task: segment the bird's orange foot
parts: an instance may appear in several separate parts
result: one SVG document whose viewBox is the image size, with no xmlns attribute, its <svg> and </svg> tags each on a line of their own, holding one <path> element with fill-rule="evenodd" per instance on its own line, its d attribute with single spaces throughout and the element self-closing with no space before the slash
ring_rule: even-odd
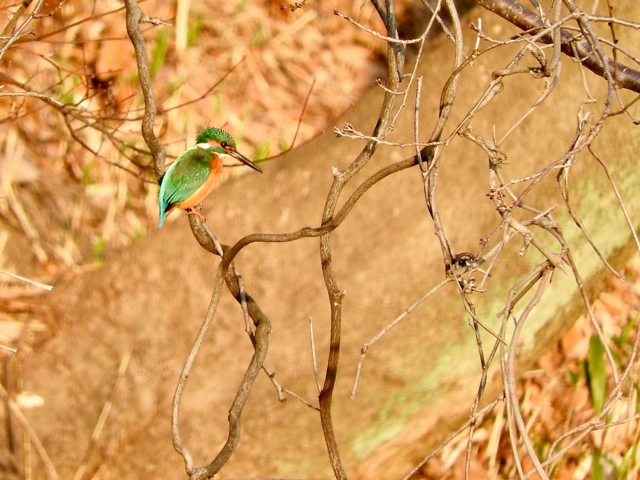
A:
<svg viewBox="0 0 640 480">
<path fill-rule="evenodd" d="M 206 218 L 198 211 L 195 210 L 191 208 L 187 208 L 189 209 L 185 209 L 187 215 L 197 215 L 203 223 L 206 222 Z"/>
</svg>

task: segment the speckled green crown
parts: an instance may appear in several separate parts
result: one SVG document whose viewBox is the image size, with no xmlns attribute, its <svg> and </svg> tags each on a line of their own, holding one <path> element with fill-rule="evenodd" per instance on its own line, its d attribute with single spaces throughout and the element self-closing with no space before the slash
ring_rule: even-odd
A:
<svg viewBox="0 0 640 480">
<path fill-rule="evenodd" d="M 234 139 L 225 131 L 221 129 L 214 127 L 209 127 L 202 131 L 196 138 L 196 143 L 206 143 L 210 140 L 214 140 L 220 143 L 225 143 L 231 147 L 235 149 L 236 145 Z"/>
</svg>

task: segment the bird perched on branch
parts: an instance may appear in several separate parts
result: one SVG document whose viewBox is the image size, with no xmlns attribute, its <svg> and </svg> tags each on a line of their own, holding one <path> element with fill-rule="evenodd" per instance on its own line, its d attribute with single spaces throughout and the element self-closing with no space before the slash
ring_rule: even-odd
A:
<svg viewBox="0 0 640 480">
<path fill-rule="evenodd" d="M 201 215 L 193 209 L 209 194 L 220 178 L 222 171 L 224 158 L 235 158 L 262 174 L 261 169 L 243 155 L 236 151 L 236 144 L 233 138 L 224 130 L 213 127 L 209 127 L 201 132 L 196 138 L 196 145 L 183 152 L 169 167 L 161 180 L 160 189 L 158 198 L 159 208 L 159 218 L 158 227 L 162 226 L 168 214 L 176 208 L 183 209 L 189 214 Z"/>
</svg>

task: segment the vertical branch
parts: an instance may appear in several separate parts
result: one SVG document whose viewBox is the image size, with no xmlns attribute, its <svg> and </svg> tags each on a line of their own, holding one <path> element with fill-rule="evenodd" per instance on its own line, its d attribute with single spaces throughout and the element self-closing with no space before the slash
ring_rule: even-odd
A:
<svg viewBox="0 0 640 480">
<path fill-rule="evenodd" d="M 170 25 L 160 19 L 153 19 L 145 15 L 139 6 L 136 0 L 125 0 L 126 12 L 126 22 L 127 32 L 135 51 L 139 79 L 145 103 L 145 111 L 142 123 L 142 135 L 153 157 L 154 169 L 158 182 L 164 173 L 166 158 L 166 152 L 158 140 L 154 132 L 154 125 L 157 112 L 157 107 L 151 81 L 151 77 L 148 56 L 145 42 L 139 28 L 139 23 L 148 23 Z"/>
<path fill-rule="evenodd" d="M 428 209 L 433 219 L 436 234 L 439 240 L 443 254 L 446 267 L 450 267 L 453 257 L 452 248 L 442 225 L 436 201 L 436 189 L 438 172 L 440 160 L 437 154 L 437 146 L 427 146 L 418 154 L 418 159 L 423 172 L 424 192 Z M 453 0 L 446 0 L 446 6 L 450 13 L 453 23 L 455 39 L 455 51 L 454 76 L 447 82 L 441 98 L 439 117 L 438 122 L 428 143 L 438 142 L 450 115 L 459 80 L 460 67 L 464 61 L 464 55 L 461 23 Z M 422 162 L 426 160 L 427 166 Z"/>
<path fill-rule="evenodd" d="M 332 246 L 330 233 L 321 237 L 320 251 L 323 274 L 329 298 L 331 313 L 331 326 L 329 352 L 324 383 L 319 398 L 322 428 L 334 474 L 339 479 L 347 479 L 346 473 L 342 465 L 331 416 L 332 397 L 338 370 L 341 338 L 342 301 L 345 293 L 338 287 L 332 267 Z M 323 225 L 332 220 L 338 200 L 344 187 L 349 181 L 368 161 L 376 151 L 378 143 L 375 139 L 387 133 L 397 90 L 401 76 L 397 73 L 402 70 L 403 56 L 390 42 L 387 50 L 388 76 L 384 99 L 378 121 L 372 135 L 374 139 L 369 141 L 353 163 L 342 172 L 334 168 L 334 180 L 329 192 L 322 216 Z M 389 20 L 396 15 L 393 10 L 384 11 L 381 7 L 379 11 L 385 25 L 395 25 L 395 20 Z M 387 2 L 388 7 L 392 7 L 392 2 Z"/>
<path fill-rule="evenodd" d="M 240 282 L 234 264 L 234 259 L 239 250 L 232 251 L 228 246 L 219 244 L 210 229 L 196 217 L 192 215 L 190 222 L 193 234 L 203 248 L 213 254 L 222 256 L 222 260 L 218 267 L 214 288 L 207 313 L 183 368 L 172 405 L 171 425 L 174 448 L 184 458 L 186 470 L 192 480 L 204 478 L 211 478 L 220 471 L 234 453 L 240 440 L 241 428 L 241 415 L 257 376 L 263 367 L 268 349 L 268 337 L 271 330 L 271 323 L 251 297 L 240 289 Z M 183 393 L 199 350 L 214 318 L 225 281 L 229 290 L 239 303 L 243 301 L 246 308 L 256 327 L 252 340 L 255 349 L 240 386 L 230 408 L 228 417 L 229 429 L 227 440 L 221 450 L 207 466 L 195 468 L 191 454 L 181 440 L 179 433 L 179 409 Z"/>
<path fill-rule="evenodd" d="M 240 420 L 241 414 L 256 378 L 262 368 L 267 354 L 268 346 L 268 336 L 270 332 L 270 323 L 262 321 L 257 324 L 255 334 L 255 350 L 240 387 L 237 392 L 229 412 L 228 418 L 229 422 L 229 431 L 228 438 L 224 446 L 217 456 L 208 466 L 200 471 L 204 474 L 206 471 L 206 478 L 212 478 L 225 465 L 235 450 L 240 439 L 241 424 Z M 192 478 L 199 478 L 193 474 Z"/>
<path fill-rule="evenodd" d="M 191 454 L 182 441 L 179 432 L 179 410 L 183 393 L 186 387 L 192 368 L 201 346 L 212 322 L 222 293 L 224 275 L 222 274 L 219 266 L 209 306 L 206 315 L 182 369 L 172 403 L 171 424 L 172 437 L 175 450 L 184 458 L 186 472 L 191 475 L 203 469 L 194 470 L 193 459 Z M 230 443 L 234 443 L 233 449 L 239 439 L 239 427 L 234 437 L 235 429 L 230 424 L 229 435 L 225 448 Z"/>
<path fill-rule="evenodd" d="M 395 14 L 393 0 L 385 0 L 385 7 L 381 5 L 380 0 L 372 0 L 372 3 L 383 22 L 387 31 L 387 35 L 391 38 L 395 39 L 399 39 Z M 395 74 L 398 75 L 398 81 L 401 82 L 403 77 L 404 62 L 406 53 L 406 49 L 404 45 L 400 43 L 392 43 L 388 46 L 394 51 L 395 65 Z"/>
</svg>

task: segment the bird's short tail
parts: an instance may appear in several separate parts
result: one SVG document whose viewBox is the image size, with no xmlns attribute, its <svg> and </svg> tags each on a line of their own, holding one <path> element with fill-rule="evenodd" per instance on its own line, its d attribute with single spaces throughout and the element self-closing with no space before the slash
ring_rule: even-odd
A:
<svg viewBox="0 0 640 480">
<path fill-rule="evenodd" d="M 163 224 L 166 218 L 167 214 L 166 210 L 165 210 L 162 208 L 160 208 L 159 211 L 159 215 L 158 228 L 162 227 Z"/>
</svg>

